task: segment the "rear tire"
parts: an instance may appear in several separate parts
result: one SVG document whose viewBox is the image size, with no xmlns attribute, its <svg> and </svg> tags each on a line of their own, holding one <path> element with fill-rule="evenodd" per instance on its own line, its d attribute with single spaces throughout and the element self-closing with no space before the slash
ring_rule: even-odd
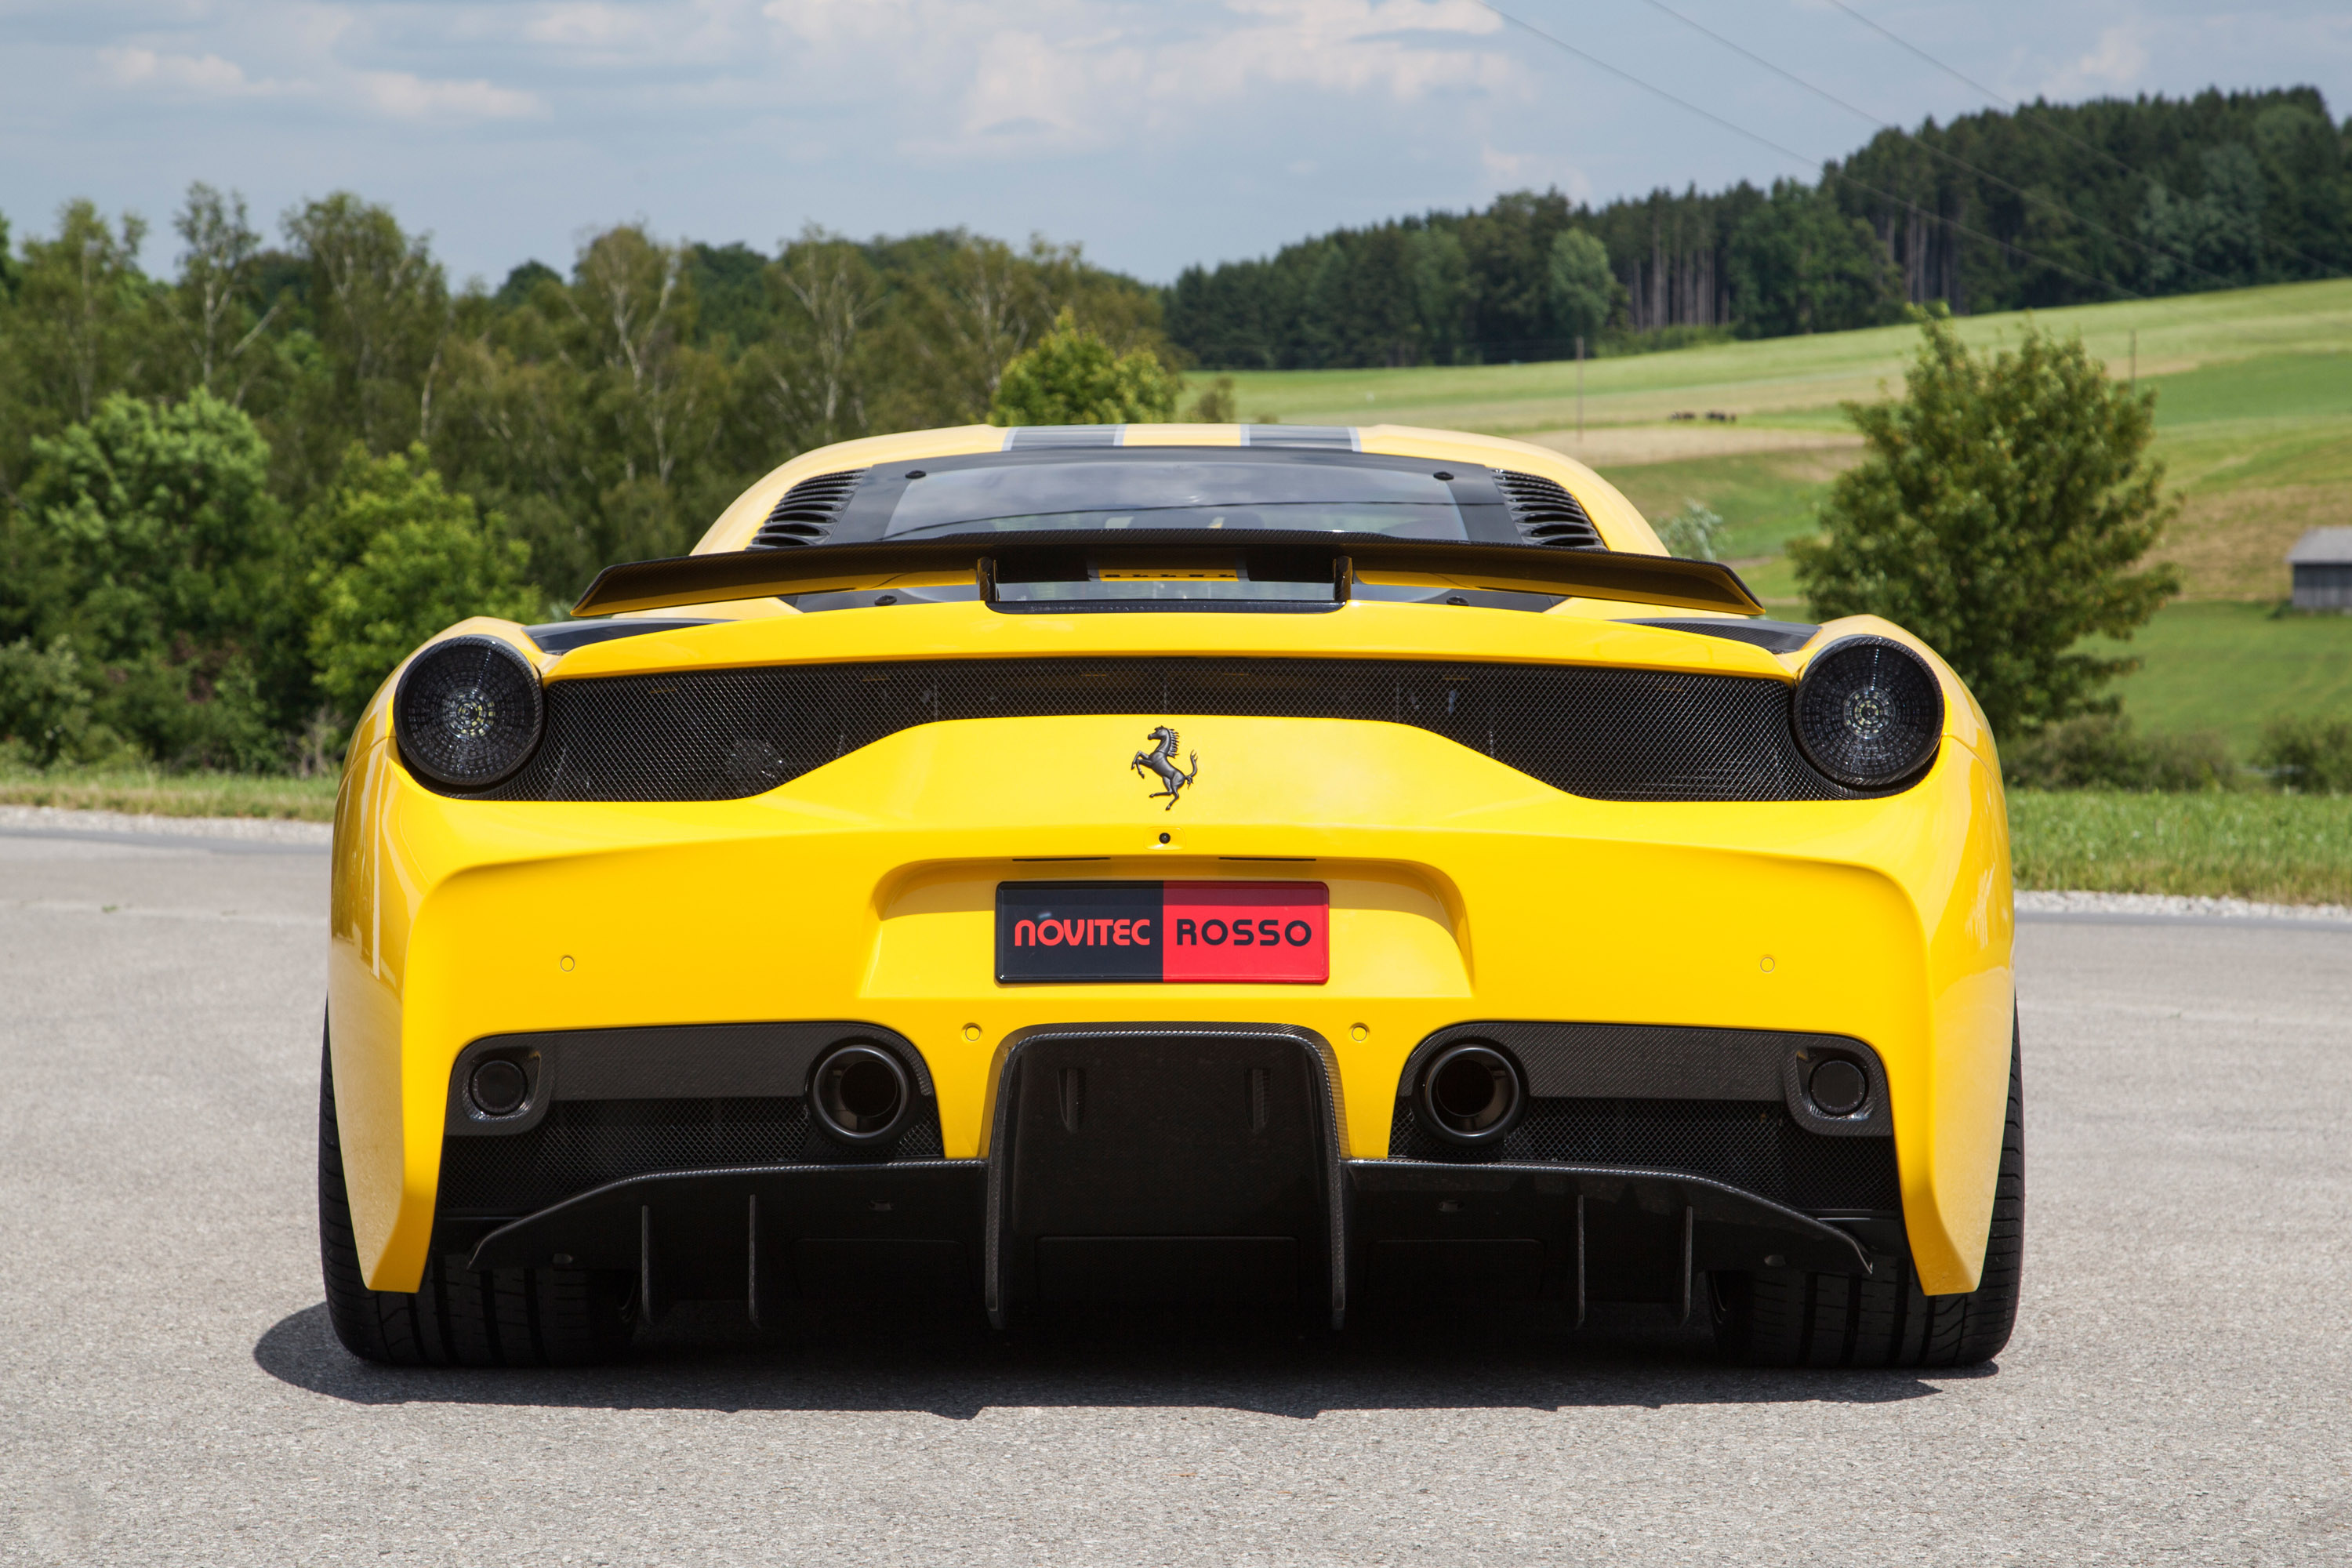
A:
<svg viewBox="0 0 2352 1568">
<path fill-rule="evenodd" d="M 1993 1208 L 1979 1286 L 1967 1294 L 1929 1297 L 1923 1293 L 1907 1258 L 1869 1279 L 1790 1269 L 1718 1274 L 1711 1281 L 1717 1342 L 1730 1357 L 1752 1365 L 1837 1367 L 1955 1367 L 1982 1364 L 2003 1350 L 2014 1328 L 2021 1289 L 2024 1212 L 2021 1056 L 2014 1022 L 2007 1109 Z"/>
<path fill-rule="evenodd" d="M 319 1204 L 322 1271 L 330 1321 L 342 1346 L 363 1360 L 394 1365 L 520 1366 L 584 1364 L 606 1361 L 625 1352 L 634 1333 L 626 1276 L 609 1272 L 527 1268 L 469 1271 L 457 1258 L 430 1257 L 416 1292 L 376 1291 L 363 1284 L 341 1155 L 331 1056 L 322 1052 L 319 1156 Z"/>
</svg>

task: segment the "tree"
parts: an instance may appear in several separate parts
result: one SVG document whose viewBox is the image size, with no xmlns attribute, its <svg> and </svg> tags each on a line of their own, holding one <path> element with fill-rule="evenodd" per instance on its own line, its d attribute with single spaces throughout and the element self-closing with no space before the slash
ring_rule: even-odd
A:
<svg viewBox="0 0 2352 1568">
<path fill-rule="evenodd" d="M 406 236 L 388 209 L 342 191 L 288 212 L 284 230 L 308 270 L 309 300 L 316 335 L 331 358 L 332 415 L 341 432 L 357 435 L 373 453 L 396 451 L 421 437 L 429 437 L 435 382 L 449 322 L 446 283 L 425 237 Z"/>
<path fill-rule="evenodd" d="M 53 240 L 25 240 L 24 268 L 14 312 L 14 350 L 24 364 L 31 402 L 59 417 L 47 428 L 90 417 L 105 395 L 132 384 L 141 361 L 149 281 L 139 268 L 139 248 L 146 240 L 146 224 L 127 213 L 118 224 L 110 224 L 92 202 L 65 202 Z"/>
<path fill-rule="evenodd" d="M 793 450 L 827 444 L 866 433 L 864 348 L 885 296 L 881 279 L 858 247 L 811 225 L 766 271 L 780 330 L 748 360 L 746 373 L 759 388 L 769 425 L 781 430 Z"/>
<path fill-rule="evenodd" d="M 307 518 L 305 531 L 323 563 L 317 574 L 320 603 L 308 639 L 320 692 L 346 721 L 356 718 L 393 668 L 425 638 L 469 616 L 489 616 L 521 621 L 532 619 L 541 603 L 526 584 L 528 549 L 503 536 L 503 521 L 496 512 L 478 520 L 472 499 L 447 491 L 421 444 L 404 454 L 373 458 L 354 448 L 331 489 Z"/>
<path fill-rule="evenodd" d="M 989 411 L 989 422 L 999 426 L 1034 425 L 1164 423 L 1173 418 L 1179 384 L 1150 350 L 1139 348 L 1120 356 L 1096 331 L 1079 327 L 1066 309 L 1042 340 L 1006 366 Z"/>
<path fill-rule="evenodd" d="M 1554 238 L 1549 261 L 1549 283 L 1553 311 L 1564 337 L 1582 337 L 1589 345 L 1595 343 L 1614 312 L 1618 285 L 1610 267 L 1607 249 L 1601 240 L 1583 229 L 1566 229 Z"/>
<path fill-rule="evenodd" d="M 226 195 L 202 182 L 192 184 L 173 226 L 184 243 L 181 277 L 172 291 L 172 312 L 181 331 L 187 363 L 182 379 L 187 387 L 214 392 L 226 381 L 228 402 L 241 405 L 250 379 L 249 367 L 240 366 L 282 307 L 276 301 L 257 315 L 251 300 L 260 237 L 248 224 L 245 199 L 235 192 Z"/>
<path fill-rule="evenodd" d="M 41 632 L 66 632 L 100 659 L 119 660 L 174 648 L 221 649 L 240 644 L 251 627 L 280 544 L 281 510 L 268 491 L 269 450 L 248 416 L 201 390 L 181 403 L 157 406 L 118 393 L 105 399 L 91 420 L 33 444 L 38 468 L 24 496 L 23 521 L 33 556 L 55 574 L 36 608 Z"/>
<path fill-rule="evenodd" d="M 267 489 L 271 454 L 249 417 L 201 389 L 181 403 L 157 406 L 118 393 L 104 399 L 91 420 L 32 444 L 37 466 L 6 539 L 7 582 L 0 587 L 0 633 L 40 651 L 49 691 L 68 668 L 87 685 L 97 721 L 163 761 L 254 767 L 278 760 L 267 679 L 281 651 L 272 631 L 283 601 L 284 512 Z"/>
<path fill-rule="evenodd" d="M 2017 347 L 1988 361 L 1970 355 L 1948 317 L 1922 315 L 1923 340 L 1901 400 L 1844 406 L 1866 442 L 1864 460 L 1840 477 L 1822 511 L 1822 536 L 1791 543 L 1797 576 L 1818 617 L 1874 613 L 1904 626 L 1934 646 L 1969 686 L 1998 734 L 2029 733 L 2077 712 L 2115 710 L 2116 699 L 2096 695 L 2099 686 L 2138 662 L 2078 650 L 2090 634 L 2128 638 L 2179 585 L 2173 566 L 2138 567 L 2179 504 L 2161 493 L 2162 465 L 2145 457 L 2152 431 L 2154 392 L 2131 392 L 2113 382 L 2076 339 L 2059 342 L 2030 327 Z"/>
<path fill-rule="evenodd" d="M 2139 221 L 2140 235 L 2147 241 L 2147 277 L 2150 287 L 2167 293 L 2252 282 L 2258 278 L 2263 261 L 2263 178 L 2255 154 L 2247 145 L 2234 142 L 2205 150 L 2198 160 L 2205 191 L 2193 198 L 2172 195 L 2161 182 L 2149 180 Z"/>
<path fill-rule="evenodd" d="M 1732 237 L 1731 254 L 1734 310 L 1743 334 L 1774 336 L 1845 330 L 1896 320 L 1900 296 L 1896 270 L 1866 221 L 1842 214 L 1829 193 L 1789 180 L 1776 183 L 1769 199 L 1743 220 Z"/>
</svg>

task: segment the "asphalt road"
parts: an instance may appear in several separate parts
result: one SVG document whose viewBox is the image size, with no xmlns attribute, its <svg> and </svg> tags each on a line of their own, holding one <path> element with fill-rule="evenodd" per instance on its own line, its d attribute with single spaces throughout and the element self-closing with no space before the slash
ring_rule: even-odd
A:
<svg viewBox="0 0 2352 1568">
<path fill-rule="evenodd" d="M 629 1365 L 582 1373 L 389 1372 L 346 1357 L 324 1324 L 313 1237 L 313 1133 L 327 858 L 268 846 L 0 834 L 0 1560 L 37 1563 L 2341 1563 L 2352 1559 L 2352 931 L 2179 922 L 2028 924 L 2022 943 L 2031 1238 L 2021 1330 L 1996 1368 L 1964 1374 L 1755 1373 L 1719 1366 L 1692 1333 L 1622 1317 L 1577 1334 L 1522 1320 L 1382 1331 L 1327 1343 L 1270 1331 L 1143 1337 L 1128 1329 L 1007 1340 L 960 1323 L 813 1322 L 763 1342 L 720 1312 L 675 1316 Z"/>
</svg>

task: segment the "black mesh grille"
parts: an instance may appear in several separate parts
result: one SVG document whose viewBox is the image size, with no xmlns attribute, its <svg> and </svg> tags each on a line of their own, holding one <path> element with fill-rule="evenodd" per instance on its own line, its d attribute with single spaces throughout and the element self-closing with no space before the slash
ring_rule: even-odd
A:
<svg viewBox="0 0 2352 1568">
<path fill-rule="evenodd" d="M 579 801 L 723 800 L 757 795 L 894 732 L 943 720 L 1108 714 L 1321 718 L 1403 723 L 1428 730 L 1572 795 L 1620 801 L 1760 801 L 1861 798 L 1867 794 L 1833 784 L 1803 761 L 1789 721 L 1790 687 L 1773 679 L 1592 667 L 1371 660 L 1233 658 L 1100 658 L 799 665 L 550 681 L 547 687 L 544 739 L 535 756 L 509 782 L 468 798 Z"/>
<path fill-rule="evenodd" d="M 809 545 L 824 542 L 867 470 L 862 468 L 815 476 L 794 484 L 779 500 L 748 547 L 757 549 Z"/>
<path fill-rule="evenodd" d="M 1391 1157 L 1450 1162 L 1566 1163 L 1666 1171 L 1710 1178 L 1803 1211 L 1899 1210 L 1900 1194 L 1891 1137 L 1828 1137 L 1798 1128 L 1779 1103 L 1616 1098 L 1540 1098 L 1532 1101 L 1521 1123 L 1496 1148 L 1471 1150 L 1439 1140 L 1417 1127 L 1411 1101 L 1398 1101 L 1391 1130 Z"/>
<path fill-rule="evenodd" d="M 523 1215 L 609 1182 L 662 1172 L 771 1164 L 870 1163 L 882 1160 L 939 1158 L 942 1148 L 935 1110 L 917 1118 L 893 1145 L 878 1151 L 850 1151 L 815 1131 L 801 1097 L 558 1101 L 537 1126 L 511 1135 L 445 1137 L 438 1202 L 442 1214 Z"/>
<path fill-rule="evenodd" d="M 1569 548 L 1601 549 L 1606 548 L 1594 525 L 1573 495 L 1555 480 L 1541 476 L 1497 469 L 1494 475 L 1520 533 L 1528 543 Z"/>
</svg>

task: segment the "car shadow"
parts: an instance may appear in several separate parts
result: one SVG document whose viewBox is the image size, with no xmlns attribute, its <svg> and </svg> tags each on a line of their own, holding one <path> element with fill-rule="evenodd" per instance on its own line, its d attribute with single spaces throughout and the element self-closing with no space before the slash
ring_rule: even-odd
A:
<svg viewBox="0 0 2352 1568">
<path fill-rule="evenodd" d="M 592 1368 L 495 1370 L 390 1368 L 355 1359 L 334 1338 L 323 1301 L 280 1319 L 255 1343 L 254 1361 L 270 1375 L 315 1394 L 362 1405 L 437 1404 L 707 1411 L 921 1412 L 960 1421 L 1001 1407 L 1211 1407 L 1305 1419 L 1340 1410 L 1528 1409 L 1822 1403 L 1885 1405 L 1938 1394 L 1917 1372 L 1749 1370 L 1717 1358 L 1706 1330 L 1680 1327 L 1656 1309 L 1599 1309 L 1582 1331 L 1552 1318 L 1506 1314 L 1383 1319 L 1335 1335 L 1265 1322 L 1093 1319 L 999 1333 L 974 1320 L 803 1313 L 787 1328 L 753 1329 L 738 1307 L 687 1303 L 643 1333 L 625 1360 Z M 1938 1383 L 1994 1374 L 1986 1368 L 1933 1373 Z"/>
</svg>

